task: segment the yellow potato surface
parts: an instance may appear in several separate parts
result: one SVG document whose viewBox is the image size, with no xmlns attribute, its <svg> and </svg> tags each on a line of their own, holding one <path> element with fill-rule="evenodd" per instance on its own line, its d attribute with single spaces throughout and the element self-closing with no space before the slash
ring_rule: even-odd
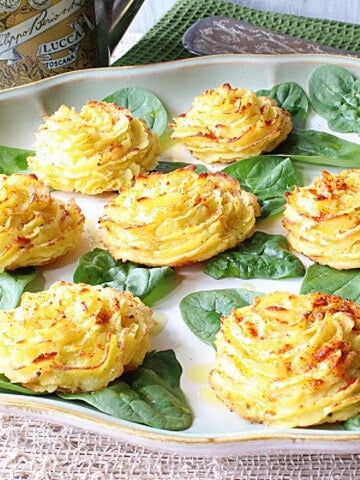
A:
<svg viewBox="0 0 360 480">
<path fill-rule="evenodd" d="M 33 171 L 48 185 L 57 190 L 68 191 L 74 191 L 86 194 L 98 194 L 103 192 L 117 190 L 122 186 L 129 186 L 136 175 L 146 173 L 156 167 L 160 150 L 160 145 L 158 135 L 152 131 L 144 120 L 133 118 L 129 110 L 112 103 L 89 101 L 78 112 L 73 108 L 63 105 L 52 115 L 44 117 L 44 122 L 36 133 L 35 156 L 28 158 L 29 168 Z"/>
<path fill-rule="evenodd" d="M 182 143 L 192 152 L 193 156 L 206 163 L 225 162 L 225 163 L 259 155 L 265 152 L 269 152 L 285 140 L 293 127 L 290 113 L 277 105 L 271 98 L 264 96 L 259 97 L 252 91 L 245 88 L 233 88 L 230 84 L 226 83 L 216 88 L 207 90 L 195 98 L 189 110 L 174 118 L 170 126 L 173 130 L 172 137 Z"/>
<path fill-rule="evenodd" d="M 210 374 L 210 383 L 219 399 L 235 412 L 245 419 L 278 427 L 303 427 L 330 422 L 343 421 L 360 412 L 360 305 L 333 295 L 314 293 L 306 295 L 297 295 L 285 292 L 275 292 L 256 299 L 253 305 L 236 309 L 229 315 L 222 318 L 221 329 L 217 335 L 216 344 L 217 350 L 215 367 Z"/>
<path fill-rule="evenodd" d="M 0 271 L 13 270 L 20 267 L 44 265 L 51 262 L 74 248 L 77 244 L 84 229 L 84 216 L 78 206 L 71 199 L 67 204 L 51 195 L 48 188 L 33 174 L 14 174 L 10 176 L 0 175 Z"/>
<path fill-rule="evenodd" d="M 242 190 L 236 180 L 221 172 L 196 174 L 193 167 L 185 167 L 166 174 L 158 172 L 142 177 L 138 177 L 133 187 L 122 189 L 117 196 L 113 197 L 105 207 L 104 214 L 99 220 L 103 244 L 117 260 L 128 260 L 151 266 L 178 266 L 203 261 L 223 251 L 233 247 L 253 234 L 255 227 L 255 217 L 260 214 L 260 208 L 255 196 Z"/>
<path fill-rule="evenodd" d="M 37 293 L 23 293 L 20 306 L 12 310 L 0 310 L 0 370 L 11 382 L 18 383 L 35 391 L 44 392 L 62 391 L 67 392 L 89 392 L 103 389 L 126 370 L 134 369 L 141 364 L 150 345 L 149 332 L 154 323 L 151 310 L 129 292 L 120 292 L 114 289 L 84 284 L 75 284 L 58 281 L 47 290 Z"/>
<path fill-rule="evenodd" d="M 314 261 L 338 269 L 360 268 L 360 170 L 354 169 L 344 171 L 338 174 L 332 174 L 326 171 L 322 172 L 322 176 L 316 178 L 311 185 L 304 187 L 297 187 L 294 191 L 286 193 L 287 204 L 284 212 L 283 225 L 287 231 L 287 236 L 289 243 L 294 250 L 302 253 Z"/>
</svg>

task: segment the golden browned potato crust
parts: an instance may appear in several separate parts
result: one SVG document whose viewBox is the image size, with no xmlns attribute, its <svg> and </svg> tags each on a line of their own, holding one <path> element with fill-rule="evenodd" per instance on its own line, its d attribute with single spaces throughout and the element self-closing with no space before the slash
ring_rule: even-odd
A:
<svg viewBox="0 0 360 480">
<path fill-rule="evenodd" d="M 332 174 L 326 171 L 322 172 L 322 176 L 315 179 L 310 186 L 302 187 L 296 187 L 294 191 L 286 193 L 287 204 L 284 212 L 283 225 L 287 231 L 287 236 L 289 243 L 294 250 L 302 253 L 314 261 L 338 269 L 360 268 L 360 169 L 344 171 L 338 174 Z"/>
<path fill-rule="evenodd" d="M 84 229 L 85 218 L 80 209 L 72 199 L 67 204 L 51 195 L 48 188 L 33 174 L 14 174 L 10 176 L 0 175 L 0 271 L 11 270 L 21 267 L 42 265 L 47 264 L 64 255 L 76 246 Z"/>
<path fill-rule="evenodd" d="M 44 117 L 44 122 L 36 133 L 35 155 L 28 158 L 29 168 L 33 171 L 48 185 L 57 190 L 68 191 L 74 191 L 86 194 L 98 194 L 104 192 L 117 190 L 121 187 L 130 185 L 136 175 L 146 173 L 156 167 L 160 150 L 160 142 L 157 134 L 151 130 L 144 120 L 133 118 L 130 111 L 113 103 L 89 101 L 78 112 L 73 108 L 62 105 L 53 115 Z"/>
<path fill-rule="evenodd" d="M 260 208 L 255 196 L 242 190 L 239 185 L 238 181 L 223 173 L 196 173 L 193 167 L 187 167 L 168 173 L 156 172 L 144 177 L 138 177 L 133 187 L 121 190 L 118 195 L 111 199 L 105 207 L 104 215 L 99 220 L 103 243 L 115 259 L 127 260 L 151 266 L 178 266 L 206 260 L 216 254 L 235 246 L 253 234 L 255 227 L 255 217 L 260 214 Z"/>
<path fill-rule="evenodd" d="M 333 295 L 314 293 L 306 295 L 297 295 L 285 292 L 275 292 L 256 299 L 253 305 L 233 310 L 232 314 L 224 317 L 216 341 L 216 364 L 210 375 L 210 384 L 221 402 L 245 419 L 278 427 L 302 427 L 330 422 L 343 421 L 357 414 L 360 408 L 360 305 Z"/>
<path fill-rule="evenodd" d="M 81 392 L 89 392 L 103 389 L 126 370 L 137 368 L 143 361 L 144 357 L 150 346 L 149 333 L 154 323 L 151 310 L 129 292 L 121 292 L 111 288 L 58 281 L 45 291 L 34 293 L 23 293 L 20 306 L 14 310 L 0 310 L 0 371 L 12 382 L 21 384 L 35 391 L 44 392 L 62 391 Z"/>
<path fill-rule="evenodd" d="M 173 130 L 172 137 L 182 143 L 192 152 L 193 156 L 207 163 L 224 162 L 231 162 L 245 158 L 256 156 L 262 153 L 271 151 L 286 139 L 293 127 L 290 113 L 277 105 L 271 98 L 264 96 L 258 97 L 253 91 L 243 88 L 233 88 L 227 82 L 218 87 L 207 90 L 195 98 L 189 110 L 174 118 L 170 126 Z"/>
</svg>

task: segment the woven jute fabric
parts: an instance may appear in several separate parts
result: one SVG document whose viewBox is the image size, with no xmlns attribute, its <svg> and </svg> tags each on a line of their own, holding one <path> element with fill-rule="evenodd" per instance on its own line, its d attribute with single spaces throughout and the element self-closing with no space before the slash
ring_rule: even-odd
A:
<svg viewBox="0 0 360 480">
<path fill-rule="evenodd" d="M 114 62 L 114 65 L 131 65 L 152 63 L 184 58 L 188 58 L 192 55 L 182 46 L 181 39 L 186 30 L 198 19 L 214 15 L 220 15 L 232 17 L 261 26 L 338 48 L 351 51 L 360 51 L 360 24 L 351 24 L 343 22 L 324 20 L 257 10 L 220 0 L 179 0 L 169 11 L 138 43 L 123 56 Z"/>
<path fill-rule="evenodd" d="M 60 425 L 43 419 L 4 414 L 0 418 L 0 480 L 107 480 L 128 479 L 155 480 L 159 479 L 174 480 L 280 480 L 301 479 L 334 480 L 354 480 L 360 478 L 360 454 L 288 454 L 268 454 L 264 452 L 254 455 L 243 455 L 227 457 L 203 457 L 172 454 L 150 450 L 120 441 L 108 436 L 65 425 Z M 219 0 L 179 0 L 169 12 L 141 39 L 115 62 L 119 65 L 135 65 L 187 58 L 191 55 L 182 47 L 181 38 L 186 29 L 197 19 L 212 15 L 228 15 L 256 24 L 340 48 L 355 51 L 360 50 L 360 25 L 262 12 Z"/>
<path fill-rule="evenodd" d="M 266 454 L 222 457 L 200 457 L 168 454 L 130 445 L 113 439 L 77 428 L 33 420 L 26 417 L 6 415 L 1 418 L 0 443 L 0 480 L 104 480 L 131 479 L 152 480 L 162 479 L 171 480 L 281 480 L 295 479 L 340 480 L 354 480 L 360 478 L 360 454 L 350 455 L 313 454 L 271 455 Z"/>
</svg>

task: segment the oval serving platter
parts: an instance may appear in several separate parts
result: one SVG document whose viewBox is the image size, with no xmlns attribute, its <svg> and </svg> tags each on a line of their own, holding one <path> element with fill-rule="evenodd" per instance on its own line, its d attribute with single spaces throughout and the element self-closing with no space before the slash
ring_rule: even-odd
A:
<svg viewBox="0 0 360 480">
<path fill-rule="evenodd" d="M 152 338 L 152 348 L 156 350 L 173 349 L 183 368 L 181 386 L 193 410 L 194 422 L 188 430 L 177 432 L 159 430 L 117 419 L 92 409 L 84 404 L 42 397 L 0 393 L 0 410 L 9 414 L 28 415 L 59 423 L 72 425 L 115 437 L 120 440 L 160 450 L 186 454 L 211 455 L 275 452 L 358 452 L 360 433 L 343 430 L 341 425 L 308 428 L 276 429 L 244 421 L 216 401 L 207 384 L 207 374 L 214 362 L 214 350 L 193 335 L 181 319 L 179 308 L 179 301 L 190 292 L 224 288 L 250 288 L 267 293 L 276 289 L 299 292 L 300 280 L 250 280 L 232 279 L 216 280 L 202 273 L 201 265 L 178 269 L 181 280 L 175 289 L 153 307 L 161 327 Z M 136 86 L 149 89 L 161 99 L 169 113 L 169 118 L 188 109 L 195 96 L 224 82 L 256 90 L 268 88 L 279 82 L 295 81 L 306 90 L 308 77 L 314 68 L 323 64 L 340 65 L 360 77 L 360 65 L 358 60 L 347 57 L 326 55 L 289 55 L 275 56 L 216 55 L 143 66 L 103 68 L 72 72 L 24 86 L 0 92 L 0 145 L 31 149 L 35 140 L 34 133 L 42 121 L 41 117 L 54 111 L 62 104 L 79 108 L 89 100 L 101 100 L 121 87 Z M 85 236 L 76 250 L 60 260 L 42 269 L 47 286 L 59 279 L 70 281 L 78 257 L 96 246 L 96 225 L 106 196 L 92 197 L 59 193 L 62 198 L 73 197 L 82 209 L 87 219 Z M 192 161 L 191 155 L 181 147 L 166 140 L 161 160 Z M 312 114 L 308 128 L 327 131 L 326 121 Z M 261 223 L 261 229 L 273 233 L 281 230 L 279 221 L 270 220 Z M 347 134 L 342 137 L 359 143 L 359 136 Z"/>
</svg>

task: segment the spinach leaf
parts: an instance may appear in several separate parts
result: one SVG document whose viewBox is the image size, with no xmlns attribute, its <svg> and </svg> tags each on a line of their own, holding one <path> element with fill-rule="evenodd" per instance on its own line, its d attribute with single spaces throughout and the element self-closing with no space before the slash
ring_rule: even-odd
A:
<svg viewBox="0 0 360 480">
<path fill-rule="evenodd" d="M 275 235 L 257 231 L 253 236 L 240 244 L 235 248 L 219 254 L 213 257 L 207 261 L 204 273 L 216 279 L 228 277 L 235 277 L 245 279 L 253 278 L 276 279 L 291 277 L 303 276 L 305 272 L 305 268 L 297 256 L 289 252 L 289 246 L 286 237 L 279 234 Z"/>
<path fill-rule="evenodd" d="M 161 136 L 166 131 L 168 120 L 168 114 L 163 104 L 155 94 L 145 88 L 137 87 L 125 87 L 116 91 L 105 98 L 104 99 L 105 102 L 113 102 L 125 108 L 129 109 L 134 118 L 139 118 L 143 119 L 148 123 L 149 127 Z"/>
<path fill-rule="evenodd" d="M 267 96 L 273 99 L 278 105 L 286 110 L 291 114 L 294 125 L 297 128 L 305 128 L 306 123 L 311 109 L 309 100 L 304 90 L 296 82 L 285 82 L 274 85 L 270 90 L 260 90 L 256 92 L 257 96 Z"/>
<path fill-rule="evenodd" d="M 291 160 L 323 165 L 337 166 L 345 169 L 352 168 L 360 168 L 360 145 L 340 138 L 328 133 L 314 130 L 300 131 L 292 132 L 283 143 L 278 147 L 274 153 L 283 154 L 291 158 Z"/>
<path fill-rule="evenodd" d="M 144 424 L 156 428 L 170 430 L 182 430 L 191 426 L 193 419 L 192 413 L 185 396 L 180 387 L 180 380 L 182 373 L 182 368 L 172 349 L 159 352 L 149 352 L 146 356 L 142 365 L 137 370 L 123 374 L 120 378 L 111 383 L 107 388 L 96 392 L 88 393 L 56 393 L 56 395 L 64 400 L 80 400 L 109 415 L 129 421 Z M 10 382 L 5 376 L 0 374 L 0 392 L 30 395 L 50 396 L 48 393 L 34 391 Z"/>
<path fill-rule="evenodd" d="M 233 308 L 240 308 L 252 304 L 255 297 L 263 295 L 262 293 L 245 289 L 221 289 L 219 290 L 212 290 L 195 292 L 187 295 L 180 301 L 180 312 L 183 320 L 188 327 L 198 338 L 214 347 L 215 337 L 220 327 L 222 315 L 229 315 Z"/>
<path fill-rule="evenodd" d="M 224 168 L 222 171 L 237 179 L 244 190 L 251 192 L 256 195 L 261 206 L 261 219 L 276 214 L 282 211 L 285 205 L 284 193 L 293 189 L 295 185 L 303 186 L 303 182 L 300 173 L 294 166 L 289 158 L 280 156 L 268 155 L 261 155 L 236 162 Z"/>
<path fill-rule="evenodd" d="M 342 132 L 351 132 L 360 133 L 360 80 L 355 78 L 348 70 L 342 67 L 334 65 L 324 65 L 317 67 L 311 74 L 308 82 L 309 96 L 314 111 L 327 120 L 329 128 L 335 131 Z"/>
<path fill-rule="evenodd" d="M 34 153 L 33 151 L 10 147 L 0 145 L 0 174 L 10 175 L 14 173 L 21 172 L 27 172 L 28 170 L 27 157 L 33 155 Z"/>
<path fill-rule="evenodd" d="M 359 414 L 345 421 L 343 424 L 345 430 L 356 431 L 360 430 L 360 414 Z"/>
<path fill-rule="evenodd" d="M 58 394 L 62 398 L 68 400 L 78 400 L 83 401 L 103 412 L 125 420 L 150 426 L 159 429 L 174 430 L 182 430 L 191 426 L 193 418 L 192 413 L 185 396 L 180 387 L 180 380 L 182 369 L 172 349 L 160 352 L 151 352 L 147 354 L 142 365 L 135 371 L 126 373 L 107 388 L 97 392 L 89 393 L 80 393 Z"/>
<path fill-rule="evenodd" d="M 305 294 L 320 291 L 327 294 L 335 294 L 340 296 L 345 299 L 350 299 L 357 303 L 360 303 L 360 269 L 342 270 L 337 270 L 330 267 L 314 263 L 308 268 L 300 289 L 300 293 Z"/>
<path fill-rule="evenodd" d="M 175 282 L 175 273 L 173 269 L 169 267 L 156 267 L 150 268 L 129 262 L 116 261 L 108 251 L 99 248 L 95 248 L 78 259 L 78 263 L 73 274 L 73 279 L 75 283 L 79 283 L 83 282 L 93 285 L 99 285 L 111 287 L 121 291 L 128 290 L 135 296 L 139 297 L 146 305 L 151 305 L 167 294 L 174 288 Z"/>
<path fill-rule="evenodd" d="M 0 309 L 11 309 L 15 308 L 18 304 L 22 294 L 24 291 L 27 285 L 31 283 L 35 278 L 37 273 L 33 267 L 28 267 L 16 270 L 12 272 L 4 272 L 0 273 Z"/>
<path fill-rule="evenodd" d="M 35 392 L 18 384 L 12 383 L 4 375 L 0 374 L 0 392 L 5 393 L 16 393 L 28 395 L 43 395 L 43 393 L 37 392 Z"/>
<path fill-rule="evenodd" d="M 185 162 L 179 162 L 163 161 L 159 161 L 157 166 L 155 169 L 155 171 L 166 173 L 173 171 L 177 169 L 186 167 L 190 165 L 194 165 L 196 168 L 196 173 L 198 173 L 207 172 L 208 170 L 206 166 L 201 164 L 192 164 Z"/>
</svg>

